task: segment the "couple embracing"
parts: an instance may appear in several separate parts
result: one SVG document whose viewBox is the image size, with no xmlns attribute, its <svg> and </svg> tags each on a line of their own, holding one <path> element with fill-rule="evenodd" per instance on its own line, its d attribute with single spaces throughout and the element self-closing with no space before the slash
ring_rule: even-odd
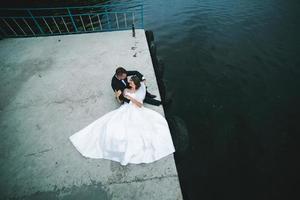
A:
<svg viewBox="0 0 300 200">
<path fill-rule="evenodd" d="M 122 103 L 119 108 L 106 114 L 70 137 L 71 142 L 82 155 L 89 158 L 102 158 L 120 162 L 121 165 L 126 165 L 129 163 L 137 164 L 142 163 L 151 163 L 174 152 L 175 151 L 167 122 L 163 116 L 156 112 L 143 106 L 143 102 L 158 106 L 162 103 L 155 99 L 155 95 L 151 95 L 147 90 L 145 84 L 145 80 L 142 74 L 136 71 L 127 71 L 123 68 L 119 67 L 112 79 L 111 85 L 119 102 Z M 130 76 L 129 80 L 126 79 Z"/>
</svg>

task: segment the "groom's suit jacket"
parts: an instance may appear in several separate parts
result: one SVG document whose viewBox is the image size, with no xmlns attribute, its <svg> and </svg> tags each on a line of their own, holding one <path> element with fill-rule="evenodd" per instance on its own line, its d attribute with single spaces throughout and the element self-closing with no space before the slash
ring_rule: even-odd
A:
<svg viewBox="0 0 300 200">
<path fill-rule="evenodd" d="M 127 78 L 123 80 L 121 80 L 117 79 L 115 75 L 112 77 L 111 86 L 114 92 L 115 91 L 121 90 L 123 93 L 124 89 L 125 89 L 129 87 L 129 82 L 128 84 Z M 129 76 L 136 75 L 141 81 L 143 80 L 143 76 L 140 72 L 136 71 L 127 71 L 127 76 Z M 122 93 L 119 98 L 122 101 L 129 103 L 130 101 L 130 100 L 124 97 Z"/>
</svg>

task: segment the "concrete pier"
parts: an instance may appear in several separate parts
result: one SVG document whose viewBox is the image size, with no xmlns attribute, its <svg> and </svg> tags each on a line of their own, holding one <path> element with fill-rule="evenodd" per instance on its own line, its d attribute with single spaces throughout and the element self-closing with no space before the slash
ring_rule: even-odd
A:
<svg viewBox="0 0 300 200">
<path fill-rule="evenodd" d="M 119 105 L 116 101 L 110 85 L 111 78 L 117 66 L 122 66 L 129 70 L 137 70 L 144 74 L 150 92 L 159 96 L 156 80 L 145 36 L 144 30 L 136 30 L 136 38 L 132 37 L 131 31 L 110 32 L 46 37 L 9 39 L 0 40 L 0 117 L 0 199 L 14 198 L 19 199 L 147 199 L 171 200 L 182 199 L 175 163 L 172 155 L 150 164 L 132 165 L 122 166 L 116 162 L 100 159 L 88 159 L 81 156 L 72 145 L 68 139 L 71 135 L 111 110 L 116 109 Z M 163 114 L 162 107 L 144 105 Z"/>
</svg>

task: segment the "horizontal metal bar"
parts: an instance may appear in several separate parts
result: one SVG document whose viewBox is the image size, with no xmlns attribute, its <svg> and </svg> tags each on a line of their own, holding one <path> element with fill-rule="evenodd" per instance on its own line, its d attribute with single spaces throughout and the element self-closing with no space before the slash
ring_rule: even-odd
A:
<svg viewBox="0 0 300 200">
<path fill-rule="evenodd" d="M 100 30 L 90 31 L 86 31 L 70 32 L 69 33 L 67 32 L 63 33 L 59 34 L 61 33 L 45 34 L 46 33 L 38 35 L 39 36 L 46 36 L 61 35 L 77 34 L 85 33 L 89 33 L 102 32 L 111 32 L 116 31 L 129 30 L 132 28 L 128 29 L 124 28 L 119 28 L 121 29 L 110 29 Z M 15 35 L 10 35 L 11 38 L 24 37 L 32 37 L 31 35 L 23 36 L 25 35 L 21 35 L 13 36 Z M 137 29 L 139 29 L 138 27 Z"/>
<path fill-rule="evenodd" d="M 67 14 L 65 15 L 60 15 L 52 16 L 54 15 L 40 16 L 34 16 L 34 17 L 39 19 L 40 18 L 50 18 L 54 17 L 56 18 L 65 17 L 69 17 L 71 16 Z M 23 18 L 27 18 L 31 19 L 33 18 L 29 16 L 25 16 L 19 17 L 21 16 L 4 16 L 6 17 L 0 16 L 1 19 L 7 19 L 16 18 L 14 19 Z M 114 11 L 112 12 L 108 11 L 107 14 L 119 14 L 128 13 L 139 12 L 137 11 Z M 96 13 L 80 14 L 72 14 L 72 16 L 87 16 L 92 15 L 103 14 L 106 12 L 94 12 Z"/>
<path fill-rule="evenodd" d="M 134 8 L 137 7 L 141 7 L 142 5 L 140 4 L 132 6 L 128 6 L 128 4 L 119 3 L 115 3 L 115 4 L 106 5 L 102 5 L 86 6 L 80 6 L 62 7 L 53 7 L 47 8 L 43 7 L 37 8 L 0 8 L 0 10 L 32 10 L 54 10 L 73 9 L 81 9 L 98 8 L 105 8 L 105 7 L 109 8 L 121 6 L 127 6 L 126 9 Z"/>
</svg>

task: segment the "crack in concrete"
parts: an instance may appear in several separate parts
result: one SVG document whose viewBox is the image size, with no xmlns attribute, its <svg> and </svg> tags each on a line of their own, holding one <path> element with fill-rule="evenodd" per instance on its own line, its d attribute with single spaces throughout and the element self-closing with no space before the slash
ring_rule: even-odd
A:
<svg viewBox="0 0 300 200">
<path fill-rule="evenodd" d="M 97 95 L 93 94 L 85 98 L 72 100 L 73 99 L 67 98 L 53 101 L 48 103 L 48 105 L 51 104 L 63 104 L 67 102 L 76 103 L 85 103 L 90 100 L 94 100 L 101 97 L 102 95 L 103 94 L 99 94 Z"/>
<path fill-rule="evenodd" d="M 42 154 L 50 151 L 54 149 L 51 148 L 49 149 L 45 149 L 41 151 L 34 153 L 32 153 L 24 155 L 24 157 L 34 156 Z"/>
<path fill-rule="evenodd" d="M 112 182 L 108 182 L 107 185 L 124 184 L 137 183 L 141 182 L 150 181 L 157 179 L 172 178 L 178 178 L 178 176 L 176 175 L 168 175 L 170 176 L 165 176 L 153 177 L 144 179 L 140 178 L 136 178 L 133 180 L 128 181 L 116 182 L 118 181 Z M 107 184 L 103 183 L 104 184 L 106 185 Z"/>
<path fill-rule="evenodd" d="M 69 98 L 62 99 L 60 100 L 56 100 L 52 102 L 48 103 L 51 104 L 62 104 L 67 102 L 76 103 L 84 103 L 90 100 L 97 99 L 95 98 L 102 96 L 100 95 L 90 95 L 90 96 L 85 98 L 74 100 L 73 100 Z"/>
<path fill-rule="evenodd" d="M 69 98 L 62 99 L 58 100 L 55 100 L 50 102 L 40 103 L 41 101 L 39 100 L 35 102 L 29 102 L 31 103 L 21 105 L 17 103 L 17 105 L 10 109 L 4 109 L 0 111 L 12 111 L 20 109 L 25 109 L 30 107 L 43 106 L 45 105 L 48 106 L 52 104 L 63 104 L 68 102 L 73 103 L 85 103 L 90 100 L 95 100 L 100 97 L 102 96 L 102 94 L 98 95 L 94 95 L 94 94 L 85 98 L 74 100 L 73 100 Z"/>
</svg>

